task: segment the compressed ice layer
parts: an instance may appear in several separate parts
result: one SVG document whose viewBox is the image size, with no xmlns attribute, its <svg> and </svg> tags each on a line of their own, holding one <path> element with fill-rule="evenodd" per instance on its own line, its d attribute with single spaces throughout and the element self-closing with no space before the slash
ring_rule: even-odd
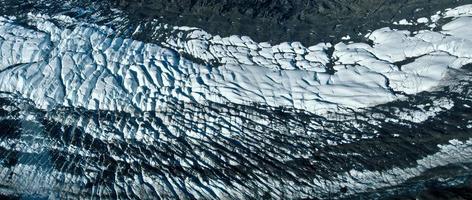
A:
<svg viewBox="0 0 472 200">
<path fill-rule="evenodd" d="M 461 10 L 462 14 L 443 26 L 443 31 L 437 32 L 426 30 L 414 33 L 386 28 L 374 31 L 368 36 L 374 45 L 359 43 L 320 44 L 307 48 L 298 43 L 284 43 L 273 46 L 267 43 L 256 43 L 247 37 L 232 36 L 227 38 L 212 36 L 200 30 L 188 28 L 187 38 L 195 38 L 191 40 L 169 38 L 166 48 L 155 44 L 117 37 L 109 28 L 76 22 L 67 18 L 66 23 L 74 23 L 73 29 L 65 29 L 57 26 L 51 22 L 64 17 L 51 18 L 43 15 L 30 15 L 30 28 L 23 27 L 11 20 L 2 18 L 0 24 L 1 59 L 0 90 L 19 94 L 34 101 L 41 108 L 48 109 L 58 105 L 108 110 L 131 111 L 151 111 L 159 109 L 160 102 L 173 98 L 186 102 L 232 102 L 240 104 L 261 104 L 291 107 L 319 114 L 339 108 L 360 108 L 388 102 L 398 98 L 400 93 L 414 94 L 437 86 L 450 68 L 458 68 L 471 62 L 472 36 L 465 34 L 472 22 Z M 207 65 L 194 62 L 181 56 L 179 50 L 207 62 L 216 60 L 219 65 Z M 333 63 L 334 73 L 328 72 L 328 63 Z M 328 48 L 334 52 L 328 53 Z"/>
</svg>

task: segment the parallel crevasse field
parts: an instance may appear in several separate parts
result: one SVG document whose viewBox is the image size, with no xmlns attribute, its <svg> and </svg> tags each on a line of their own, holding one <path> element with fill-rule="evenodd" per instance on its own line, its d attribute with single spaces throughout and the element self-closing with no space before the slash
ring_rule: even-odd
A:
<svg viewBox="0 0 472 200">
<path fill-rule="evenodd" d="M 240 199 L 361 198 L 368 199 L 400 195 L 417 195 L 429 185 L 437 187 L 458 187 L 470 180 L 472 153 L 472 102 L 471 98 L 472 86 L 472 4 L 441 10 L 431 16 L 422 16 L 393 22 L 391 27 L 380 28 L 357 35 L 363 40 L 354 40 L 347 36 L 337 43 L 327 42 L 306 46 L 299 42 L 284 42 L 277 44 L 256 41 L 245 35 L 218 36 L 199 28 L 169 25 L 155 20 L 126 33 L 122 25 L 128 23 L 125 12 L 96 5 L 101 12 L 94 13 L 75 6 L 73 1 L 63 5 L 69 12 L 53 12 L 39 6 L 20 14 L 3 11 L 0 24 L 0 194 L 10 197 L 42 198 L 173 199 Z M 15 3 L 1 1 L 6 6 L 16 7 Z"/>
</svg>

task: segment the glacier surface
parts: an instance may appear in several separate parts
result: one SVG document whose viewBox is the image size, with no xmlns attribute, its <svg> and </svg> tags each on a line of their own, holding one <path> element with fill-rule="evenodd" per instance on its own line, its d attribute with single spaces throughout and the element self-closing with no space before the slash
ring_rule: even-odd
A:
<svg viewBox="0 0 472 200">
<path fill-rule="evenodd" d="M 452 14 L 454 10 L 449 11 L 442 17 L 451 21 L 442 26 L 442 31 L 423 30 L 414 32 L 383 28 L 372 32 L 366 37 L 372 44 L 362 43 L 342 42 L 334 45 L 323 43 L 307 48 L 299 43 L 284 43 L 273 46 L 267 43 L 256 43 L 247 37 L 234 36 L 223 38 L 190 28 L 179 28 L 189 31 L 184 40 L 170 37 L 166 43 L 171 49 L 158 45 L 114 36 L 113 31 L 108 28 L 90 24 L 64 20 L 64 17 L 29 14 L 28 24 L 33 27 L 24 27 L 16 23 L 14 19 L 1 18 L 0 37 L 2 58 L 0 78 L 0 90 L 17 94 L 34 101 L 40 108 L 49 109 L 59 105 L 99 110 L 136 111 L 152 111 L 158 109 L 160 101 L 174 98 L 188 102 L 216 102 L 220 103 L 229 102 L 247 105 L 255 103 L 276 107 L 281 106 L 299 109 L 318 114 L 341 110 L 363 108 L 392 101 L 402 97 L 406 94 L 414 94 L 431 89 L 438 85 L 450 69 L 457 69 L 471 62 L 472 37 L 466 34 L 472 21 L 467 15 L 468 7 L 456 8 L 459 16 Z M 75 23 L 72 28 L 63 28 L 55 24 L 58 19 L 63 23 Z M 178 53 L 186 53 L 206 63 L 193 62 Z"/>
<path fill-rule="evenodd" d="M 0 16 L 0 138 L 0 194 L 29 198 L 178 199 L 246 199 L 355 198 L 374 199 L 398 193 L 415 194 L 416 190 L 431 182 L 448 184 L 463 181 L 462 175 L 471 175 L 472 141 L 470 137 L 472 117 L 472 37 L 469 33 L 472 22 L 472 4 L 438 12 L 434 16 L 402 20 L 400 26 L 382 28 L 365 33 L 365 41 L 350 41 L 347 36 L 339 44 L 321 43 L 306 47 L 297 42 L 287 42 L 275 45 L 264 42 L 257 42 L 246 36 L 221 37 L 193 27 L 171 27 L 174 32 L 161 42 L 142 41 L 123 36 L 112 28 L 62 14 L 29 13 L 22 17 Z M 420 24 L 421 30 L 407 29 Z"/>
</svg>

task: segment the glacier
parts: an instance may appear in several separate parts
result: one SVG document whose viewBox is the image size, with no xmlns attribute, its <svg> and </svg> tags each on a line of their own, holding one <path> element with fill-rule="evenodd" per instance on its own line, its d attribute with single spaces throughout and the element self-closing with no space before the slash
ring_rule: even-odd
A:
<svg viewBox="0 0 472 200">
<path fill-rule="evenodd" d="M 365 32 L 362 41 L 345 38 L 337 43 L 323 42 L 307 47 L 298 42 L 274 44 L 254 41 L 251 37 L 234 35 L 226 37 L 211 34 L 199 28 L 164 25 L 174 31 L 162 41 L 144 41 L 120 33 L 111 26 L 91 22 L 72 15 L 31 12 L 21 16 L 6 15 L 0 18 L 0 195 L 31 198 L 176 199 L 292 199 L 309 198 L 332 199 L 377 199 L 403 193 L 414 194 L 431 182 L 447 185 L 458 185 L 471 175 L 472 143 L 470 136 L 472 117 L 472 35 L 468 34 L 472 23 L 472 4 L 439 11 L 436 15 L 404 20 L 400 25 Z M 139 26 L 133 33 L 142 32 Z"/>
<path fill-rule="evenodd" d="M 54 17 L 30 14 L 29 23 L 35 29 L 22 27 L 13 20 L 5 18 L 1 21 L 2 62 L 0 68 L 1 91 L 15 93 L 32 100 L 42 109 L 50 109 L 57 105 L 88 108 L 97 110 L 138 111 L 152 111 L 158 109 L 160 101 L 174 98 L 188 102 L 204 103 L 208 101 L 221 103 L 228 102 L 248 105 L 254 103 L 295 108 L 318 114 L 342 110 L 363 108 L 396 100 L 407 94 L 415 94 L 438 86 L 449 69 L 457 69 L 471 62 L 472 37 L 464 34 L 472 22 L 468 16 L 454 17 L 445 13 L 444 18 L 452 18 L 440 31 L 422 30 L 414 33 L 386 28 L 373 31 L 367 38 L 373 44 L 342 42 L 334 45 L 323 43 L 307 48 L 298 43 L 284 43 L 273 46 L 263 43 L 256 43 L 247 37 L 232 36 L 228 38 L 213 37 L 194 29 L 184 41 L 168 39 L 171 49 L 154 44 L 114 36 L 113 30 L 91 24 L 79 23 L 72 29 L 62 28 L 54 24 Z M 214 65 L 193 62 L 181 56 L 178 52 L 184 52 Z M 328 48 L 334 49 L 332 54 L 327 53 Z"/>
</svg>

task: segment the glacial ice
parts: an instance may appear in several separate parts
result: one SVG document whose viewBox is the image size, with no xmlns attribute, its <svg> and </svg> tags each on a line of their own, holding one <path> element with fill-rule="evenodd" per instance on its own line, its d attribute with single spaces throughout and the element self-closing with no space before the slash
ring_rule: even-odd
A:
<svg viewBox="0 0 472 200">
<path fill-rule="evenodd" d="M 367 38 L 374 44 L 343 42 L 337 44 L 321 43 L 307 48 L 297 42 L 279 44 L 257 43 L 245 36 L 220 37 L 211 35 L 199 29 L 184 27 L 174 27 L 187 33 L 178 38 L 169 37 L 164 46 L 115 36 L 112 30 L 92 24 L 82 23 L 64 17 L 29 14 L 29 25 L 36 28 L 23 27 L 12 19 L 0 18 L 1 64 L 0 91 L 15 93 L 32 100 L 41 108 L 48 109 L 60 105 L 92 109 L 126 111 L 152 111 L 158 109 L 161 101 L 176 99 L 186 102 L 229 102 L 247 105 L 255 103 L 278 107 L 282 106 L 295 108 L 318 114 L 342 108 L 356 109 L 389 102 L 400 98 L 405 94 L 415 94 L 438 86 L 449 70 L 472 62 L 472 36 L 468 35 L 472 21 L 468 16 L 469 8 L 465 6 L 447 11 L 443 17 L 452 20 L 439 31 L 425 30 L 414 32 L 384 28 L 373 31 Z M 178 52 L 183 52 L 211 64 L 196 63 Z M 73 28 L 64 28 L 54 24 L 55 19 L 66 23 L 73 23 Z M 327 70 L 331 64 L 334 72 Z"/>
<path fill-rule="evenodd" d="M 97 197 L 148 198 L 194 198 L 198 199 L 257 198 L 267 191 L 275 198 L 341 198 L 347 195 L 398 188 L 416 178 L 423 182 L 421 175 L 430 169 L 471 161 L 472 140 L 447 131 L 470 129 L 470 120 L 456 124 L 441 120 L 461 118 L 460 105 L 470 102 L 470 87 L 462 92 L 461 83 L 470 83 L 470 72 L 462 74 L 465 70 L 454 70 L 471 62 L 470 12 L 467 6 L 448 10 L 433 17 L 445 22 L 439 30 L 406 31 L 383 27 L 365 36 L 369 43 L 346 41 L 335 44 L 323 43 L 307 47 L 295 42 L 275 45 L 254 42 L 248 37 L 233 36 L 225 38 L 211 35 L 199 29 L 187 27 L 174 27 L 183 34 L 160 45 L 120 37 L 110 28 L 82 22 L 63 15 L 53 16 L 29 14 L 28 26 L 12 17 L 0 18 L 0 90 L 14 95 L 0 93 L 1 122 L 25 123 L 23 127 L 0 140 L 0 147 L 9 152 L 19 152 L 18 159 L 23 161 L 11 166 L 0 166 L 1 183 L 9 187 L 1 190 L 2 194 L 16 193 L 37 195 L 41 197 L 60 193 L 73 198 Z M 404 97 L 402 101 L 336 116 L 336 120 L 325 120 L 329 117 L 274 108 L 280 106 L 302 109 L 317 114 L 344 108 L 353 109 L 389 102 Z M 425 95 L 411 95 L 443 85 L 451 86 L 448 91 L 430 92 Z M 427 126 L 432 126 L 432 133 L 415 134 Z M 411 157 L 409 161 L 395 162 L 406 154 Z M 252 103 L 274 106 L 261 109 Z M 67 106 L 44 112 L 34 107 L 45 109 Z M 23 103 L 21 96 L 37 104 Z M 461 96 L 468 101 L 460 102 Z"/>
<path fill-rule="evenodd" d="M 354 191 L 360 191 L 372 189 L 376 187 L 387 187 L 403 183 L 410 178 L 420 175 L 427 170 L 437 167 L 446 166 L 449 164 L 467 162 L 472 158 L 472 139 L 465 141 L 461 141 L 454 139 L 449 141 L 450 144 L 438 145 L 439 151 L 434 154 L 418 160 L 416 162 L 417 165 L 410 168 L 404 168 L 404 169 L 395 167 L 384 171 L 377 171 L 363 170 L 359 171 L 354 169 L 346 173 L 333 178 L 333 181 L 326 185 L 319 181 L 323 177 L 318 177 L 313 180 L 316 185 L 324 185 L 324 190 L 339 191 L 342 185 L 348 185 Z"/>
</svg>

